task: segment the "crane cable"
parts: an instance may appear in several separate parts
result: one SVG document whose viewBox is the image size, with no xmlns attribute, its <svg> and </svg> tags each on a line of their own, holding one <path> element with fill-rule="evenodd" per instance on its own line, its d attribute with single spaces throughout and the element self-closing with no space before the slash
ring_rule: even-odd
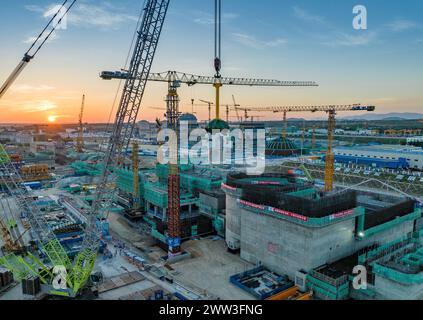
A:
<svg viewBox="0 0 423 320">
<path fill-rule="evenodd" d="M 144 10 L 141 10 L 133 36 L 126 60 L 124 66 L 124 68 L 126 71 L 128 64 L 135 42 L 136 38 L 143 14 Z M 109 115 L 106 128 L 106 133 L 109 133 L 110 125 L 111 125 L 111 121 L 114 109 L 115 109 L 118 96 L 119 95 L 122 84 L 123 79 L 120 79 L 115 95 Z M 145 0 L 143 6 L 144 9 L 145 7 Z"/>
<path fill-rule="evenodd" d="M 65 5 L 69 0 L 65 0 L 62 5 L 56 13 L 50 20 L 46 26 L 43 30 L 38 36 L 24 55 L 24 56 L 17 66 L 3 84 L 0 88 L 0 98 L 2 98 L 6 92 L 18 77 L 27 65 L 35 56 L 40 50 L 56 29 L 60 24 L 73 5 L 77 2 L 74 0 L 64 13 L 62 17 L 58 20 L 57 24 L 53 26 L 51 31 L 47 34 L 43 41 L 37 47 L 33 54 L 30 53 L 39 42 L 42 37 L 46 32 L 46 31 L 52 24 L 58 15 L 63 9 Z"/>
<path fill-rule="evenodd" d="M 50 20 L 48 23 L 25 54 L 24 59 L 27 58 L 31 59 L 35 57 L 35 56 L 51 36 L 56 29 L 61 23 L 63 19 L 74 5 L 76 2 L 76 0 L 74 0 L 57 22 L 56 25 L 53 26 L 51 30 L 40 44 L 32 55 L 30 55 L 30 51 L 35 47 L 38 42 L 42 37 L 46 31 L 54 21 L 59 14 L 63 9 L 68 1 L 69 0 L 65 0 L 58 10 Z"/>
<path fill-rule="evenodd" d="M 221 0 L 215 0 L 215 58 L 214 65 L 216 73 L 215 77 L 220 79 L 221 61 L 221 22 L 222 24 L 221 17 Z"/>
</svg>

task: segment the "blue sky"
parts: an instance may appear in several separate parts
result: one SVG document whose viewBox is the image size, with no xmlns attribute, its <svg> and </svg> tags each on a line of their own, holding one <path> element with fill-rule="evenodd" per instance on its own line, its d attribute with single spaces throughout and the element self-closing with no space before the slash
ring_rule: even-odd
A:
<svg viewBox="0 0 423 320">
<path fill-rule="evenodd" d="M 423 0 L 391 1 L 373 0 L 361 1 L 339 0 L 265 0 L 259 1 L 223 0 L 223 75 L 288 80 L 314 80 L 320 84 L 320 88 L 223 88 L 223 100 L 230 103 L 232 93 L 236 96 L 239 103 L 245 106 L 269 106 L 273 105 L 351 103 L 376 104 L 379 113 L 399 111 L 419 112 L 423 106 Z M 45 117 L 54 113 L 62 117 L 65 123 L 77 119 L 80 98 L 84 92 L 87 96 L 87 121 L 106 121 L 117 87 L 117 82 L 105 82 L 98 79 L 99 71 L 120 69 L 125 61 L 143 0 L 79 0 L 72 10 L 67 30 L 60 30 L 54 40 L 47 44 L 18 80 L 15 86 L 0 103 L 1 109 L 9 111 L 2 122 L 15 121 L 19 111 L 28 112 L 31 117 Z M 173 0 L 171 5 L 153 68 L 155 72 L 174 70 L 207 75 L 213 74 L 213 0 Z M 0 15 L 0 82 L 7 77 L 28 47 L 27 40 L 36 35 L 47 21 L 43 14 L 55 1 L 0 0 L 2 4 Z M 140 118 L 152 119 L 160 115 L 159 111 L 149 110 L 147 106 L 163 106 L 167 87 L 162 84 L 149 84 Z M 182 110 L 189 111 L 190 98 L 212 100 L 214 91 L 209 87 L 200 86 L 192 88 L 181 88 Z M 368 30 L 353 30 L 353 7 L 358 4 L 365 5 L 368 12 Z M 200 118 L 207 119 L 207 110 L 198 110 Z M 44 113 L 36 114 L 41 109 Z"/>
</svg>

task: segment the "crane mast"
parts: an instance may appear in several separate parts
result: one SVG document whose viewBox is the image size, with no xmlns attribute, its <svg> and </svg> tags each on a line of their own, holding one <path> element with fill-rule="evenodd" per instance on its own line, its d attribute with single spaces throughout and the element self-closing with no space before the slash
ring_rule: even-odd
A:
<svg viewBox="0 0 423 320">
<path fill-rule="evenodd" d="M 133 182 L 133 192 L 132 199 L 133 201 L 132 206 L 134 211 L 136 212 L 140 209 L 139 184 L 139 147 L 138 143 L 134 142 L 132 144 L 132 160 Z"/>
<path fill-rule="evenodd" d="M 223 85 L 220 80 L 221 76 L 220 72 L 222 63 L 221 62 L 221 4 L 221 0 L 215 0 L 215 52 L 214 67 L 216 72 L 213 86 L 214 86 L 216 93 L 216 119 L 220 121 L 220 90 Z"/>
<path fill-rule="evenodd" d="M 360 104 L 348 104 L 346 105 L 322 105 L 300 106 L 280 106 L 260 108 L 251 107 L 245 108 L 233 107 L 237 110 L 243 110 L 245 113 L 245 117 L 248 117 L 248 112 L 252 111 L 257 112 L 264 112 L 283 113 L 284 125 L 284 131 L 282 136 L 286 138 L 287 126 L 287 119 L 286 117 L 288 112 L 326 112 L 328 115 L 328 146 L 325 164 L 325 191 L 329 192 L 333 190 L 334 168 L 334 162 L 333 145 L 336 122 L 336 113 L 346 111 L 365 111 L 372 112 L 375 110 L 375 106 L 363 106 Z M 315 129 L 313 129 L 313 146 L 315 143 Z M 304 130 L 303 132 L 303 141 L 304 139 Z"/>
<path fill-rule="evenodd" d="M 73 284 L 73 289 L 76 293 L 87 282 L 95 261 L 100 241 L 100 231 L 97 225 L 97 221 L 101 222 L 104 217 L 104 211 L 110 207 L 113 197 L 113 191 L 109 186 L 112 178 L 113 168 L 121 165 L 119 159 L 122 153 L 128 148 L 133 132 L 138 114 L 153 61 L 167 12 L 170 0 L 146 0 L 145 7 L 128 73 L 120 103 L 116 115 L 112 133 L 109 142 L 103 165 L 103 171 L 94 197 L 93 204 L 88 217 L 88 225 L 80 253 L 76 257 L 70 277 Z"/>
<path fill-rule="evenodd" d="M 79 117 L 79 124 L 78 133 L 76 150 L 78 153 L 82 153 L 83 151 L 84 146 L 83 131 L 83 116 L 85 104 L 85 95 L 83 95 L 82 100 L 81 109 Z"/>
</svg>

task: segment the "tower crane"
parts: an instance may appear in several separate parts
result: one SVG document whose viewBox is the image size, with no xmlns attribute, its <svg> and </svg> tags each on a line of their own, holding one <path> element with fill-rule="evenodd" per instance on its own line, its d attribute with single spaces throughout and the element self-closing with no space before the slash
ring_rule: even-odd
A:
<svg viewBox="0 0 423 320">
<path fill-rule="evenodd" d="M 208 107 L 208 120 L 210 123 L 211 119 L 211 109 L 214 104 L 213 102 L 208 101 L 200 99 L 200 102 L 205 103 Z"/>
<path fill-rule="evenodd" d="M 231 105 L 227 104 L 226 107 L 226 122 L 230 123 L 229 122 L 229 118 L 230 110 L 231 107 L 235 108 L 236 112 L 237 111 L 236 107 L 240 107 L 241 106 L 236 103 L 234 95 L 232 95 L 233 105 Z"/>
<path fill-rule="evenodd" d="M 147 81 L 161 82 L 165 82 L 177 89 L 181 84 L 185 84 L 189 86 L 200 85 L 214 85 L 216 80 L 215 77 L 190 74 L 176 71 L 166 71 L 168 72 L 156 73 L 151 73 L 148 77 Z M 264 87 L 318 87 L 317 83 L 313 81 L 283 81 L 266 79 L 246 78 L 220 77 L 219 81 L 221 85 L 237 86 Z M 100 73 L 100 77 L 104 80 L 118 79 L 123 80 L 128 79 L 130 76 L 127 71 L 104 71 Z M 211 107 L 215 104 L 212 102 L 204 100 L 199 100 L 209 106 L 209 122 L 211 119 Z"/>
<path fill-rule="evenodd" d="M 85 104 L 85 95 L 83 95 L 82 100 L 81 108 L 79 116 L 79 122 L 78 135 L 77 139 L 76 150 L 78 153 L 82 153 L 83 151 L 84 145 L 83 130 L 84 132 L 83 123 L 83 116 Z"/>
<path fill-rule="evenodd" d="M 66 5 L 70 0 L 65 0 L 59 8 L 57 12 L 51 18 L 48 23 L 42 31 L 37 37 L 30 47 L 25 53 L 22 59 L 17 66 L 3 84 L 0 88 L 0 100 L 6 92 L 18 77 L 32 59 L 34 59 L 37 54 L 52 35 L 57 28 L 61 23 L 63 19 L 76 2 L 76 0 L 72 0 L 70 5 L 66 9 Z M 47 30 L 50 28 L 51 26 L 51 30 Z M 58 19 L 56 24 L 56 19 Z"/>
<path fill-rule="evenodd" d="M 177 146 L 176 151 L 174 148 L 170 148 L 169 160 L 168 185 L 168 231 L 167 229 L 168 237 L 168 256 L 171 257 L 175 256 L 181 253 L 181 235 L 180 212 L 180 181 L 179 158 L 179 132 L 178 127 L 180 115 L 179 108 L 180 99 L 176 89 L 180 87 L 180 82 L 176 81 L 170 81 L 166 100 L 167 114 L 166 112 L 167 127 L 174 130 L 177 136 Z"/>
<path fill-rule="evenodd" d="M 371 112 L 375 111 L 376 106 L 363 106 L 360 104 L 351 104 L 349 105 L 328 105 L 296 106 L 281 106 L 261 108 L 243 108 L 247 115 L 248 111 L 263 112 L 283 113 L 285 121 L 287 112 L 326 112 L 328 115 L 328 146 L 325 164 L 325 191 L 329 192 L 333 190 L 334 166 L 333 144 L 336 124 L 336 116 L 337 112 L 352 111 L 366 111 Z"/>
</svg>

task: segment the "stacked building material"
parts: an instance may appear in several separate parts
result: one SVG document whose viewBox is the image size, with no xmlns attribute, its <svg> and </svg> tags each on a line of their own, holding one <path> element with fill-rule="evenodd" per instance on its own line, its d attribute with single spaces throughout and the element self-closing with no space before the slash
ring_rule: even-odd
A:
<svg viewBox="0 0 423 320">
<path fill-rule="evenodd" d="M 5 269 L 0 269 L 0 289 L 9 286 L 14 281 L 13 274 L 9 271 Z"/>
<path fill-rule="evenodd" d="M 27 295 L 36 296 L 41 290 L 41 285 L 40 278 L 38 277 L 29 277 L 31 278 L 23 279 L 22 282 L 22 288 L 23 294 Z"/>
</svg>

